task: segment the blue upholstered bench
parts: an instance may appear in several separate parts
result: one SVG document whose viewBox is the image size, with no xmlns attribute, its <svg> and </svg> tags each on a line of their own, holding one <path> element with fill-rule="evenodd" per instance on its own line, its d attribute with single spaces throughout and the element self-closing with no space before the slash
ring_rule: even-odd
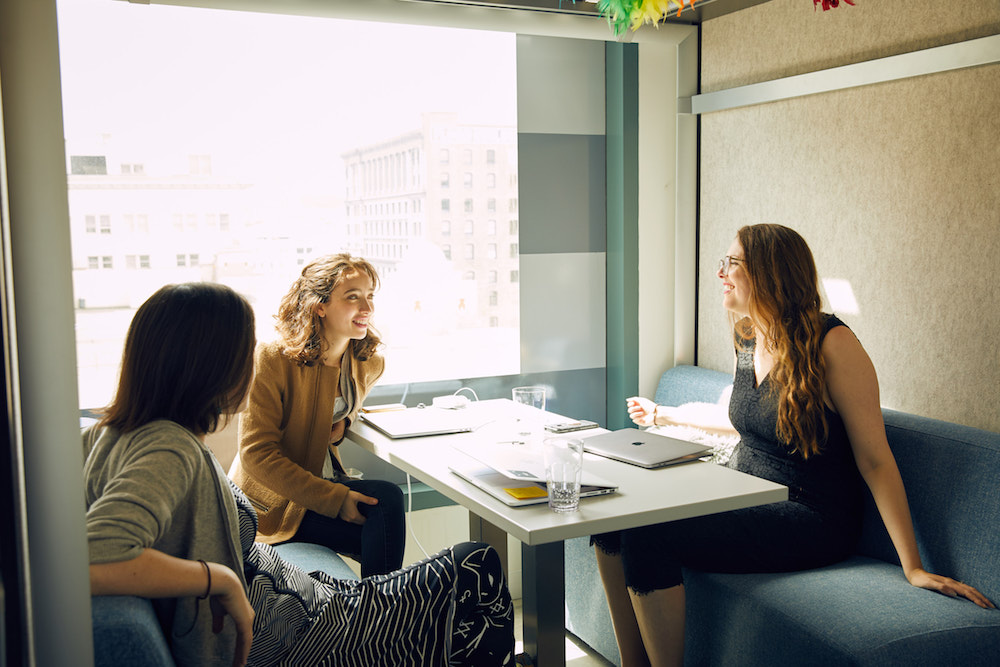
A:
<svg viewBox="0 0 1000 667">
<path fill-rule="evenodd" d="M 174 667 L 174 662 L 150 600 L 131 596 L 99 596 L 92 598 L 92 606 L 95 667 Z M 322 546 L 303 543 L 285 543 L 275 548 L 282 557 L 306 572 L 322 571 L 338 579 L 357 579 L 357 575 L 352 571 L 339 555 Z"/>
<path fill-rule="evenodd" d="M 686 665 L 811 665 L 930 666 L 985 663 L 1000 657 L 1000 610 L 984 610 L 971 603 L 911 587 L 906 581 L 875 505 L 868 495 L 861 539 L 852 558 L 830 567 L 793 573 L 738 575 L 686 572 L 687 618 Z M 923 563 L 929 569 L 975 585 L 995 603 L 1000 603 L 1000 434 L 890 410 L 883 410 L 888 439 L 904 479 Z M 586 538 L 566 543 L 567 628 L 614 663 L 620 661 L 593 553 Z M 654 400 L 665 405 L 717 401 L 732 380 L 729 374 L 684 365 L 664 373 Z"/>
</svg>

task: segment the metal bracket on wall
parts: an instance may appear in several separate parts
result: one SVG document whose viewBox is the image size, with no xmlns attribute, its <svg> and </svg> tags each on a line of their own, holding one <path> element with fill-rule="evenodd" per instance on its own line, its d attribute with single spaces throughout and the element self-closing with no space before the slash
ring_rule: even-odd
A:
<svg viewBox="0 0 1000 667">
<path fill-rule="evenodd" d="M 985 37 L 828 69 L 678 99 L 678 113 L 702 114 L 884 82 L 1000 62 L 1000 35 Z"/>
</svg>

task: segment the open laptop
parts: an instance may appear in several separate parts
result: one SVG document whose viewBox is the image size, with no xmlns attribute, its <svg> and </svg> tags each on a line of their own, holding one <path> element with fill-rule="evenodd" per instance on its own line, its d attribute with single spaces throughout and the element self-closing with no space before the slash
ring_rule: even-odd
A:
<svg viewBox="0 0 1000 667">
<path fill-rule="evenodd" d="M 588 437 L 583 439 L 585 451 L 616 460 L 646 468 L 654 469 L 695 460 L 711 453 L 711 446 L 680 440 L 648 431 L 644 431 L 634 428 L 625 428 Z"/>
<path fill-rule="evenodd" d="M 449 467 L 452 472 L 509 506 L 516 507 L 544 503 L 548 501 L 545 482 L 519 479 L 512 479 L 488 466 L 482 466 L 474 463 L 467 466 L 455 465 Z M 585 484 L 581 486 L 580 498 L 613 493 L 618 488 L 611 485 L 589 485 Z"/>
<path fill-rule="evenodd" d="M 417 408 L 379 412 L 361 412 L 360 417 L 363 421 L 392 439 L 471 432 L 481 425 L 482 417 L 478 420 L 468 410 L 455 410 L 430 407 Z"/>
</svg>

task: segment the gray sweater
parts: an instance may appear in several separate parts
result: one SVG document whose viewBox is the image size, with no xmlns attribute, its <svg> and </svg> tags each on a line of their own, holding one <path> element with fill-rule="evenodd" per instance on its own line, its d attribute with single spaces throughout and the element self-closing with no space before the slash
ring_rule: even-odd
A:
<svg viewBox="0 0 1000 667">
<path fill-rule="evenodd" d="M 90 427 L 83 432 L 86 517 L 90 562 L 94 564 L 129 560 L 138 556 L 144 548 L 153 548 L 175 557 L 221 563 L 231 568 L 245 584 L 235 503 L 226 477 L 211 451 L 191 432 L 171 421 L 155 421 L 123 435 L 110 428 Z M 211 612 L 208 601 L 191 597 L 153 600 L 178 667 L 231 664 L 236 638 L 231 620 L 227 619 L 224 631 L 216 636 L 211 629 Z"/>
</svg>

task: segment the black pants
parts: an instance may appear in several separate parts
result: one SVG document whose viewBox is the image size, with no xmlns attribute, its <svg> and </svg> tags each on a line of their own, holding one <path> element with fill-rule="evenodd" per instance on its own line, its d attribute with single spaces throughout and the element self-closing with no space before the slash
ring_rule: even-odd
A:
<svg viewBox="0 0 1000 667">
<path fill-rule="evenodd" d="M 642 594 L 676 586 L 683 582 L 682 567 L 707 572 L 732 573 L 755 573 L 791 571 L 821 567 L 843 560 L 850 554 L 857 540 L 860 522 L 824 516 L 799 502 L 785 501 L 767 505 L 592 536 L 592 541 L 606 554 L 621 554 L 626 585 L 637 593 Z"/>
<path fill-rule="evenodd" d="M 352 490 L 379 499 L 378 505 L 358 504 L 359 509 L 367 519 L 362 526 L 311 511 L 307 511 L 292 541 L 313 543 L 325 546 L 338 553 L 350 556 L 360 561 L 362 577 L 389 573 L 402 567 L 405 544 L 405 518 L 402 492 L 396 484 L 381 480 L 352 480 L 342 482 Z"/>
</svg>

